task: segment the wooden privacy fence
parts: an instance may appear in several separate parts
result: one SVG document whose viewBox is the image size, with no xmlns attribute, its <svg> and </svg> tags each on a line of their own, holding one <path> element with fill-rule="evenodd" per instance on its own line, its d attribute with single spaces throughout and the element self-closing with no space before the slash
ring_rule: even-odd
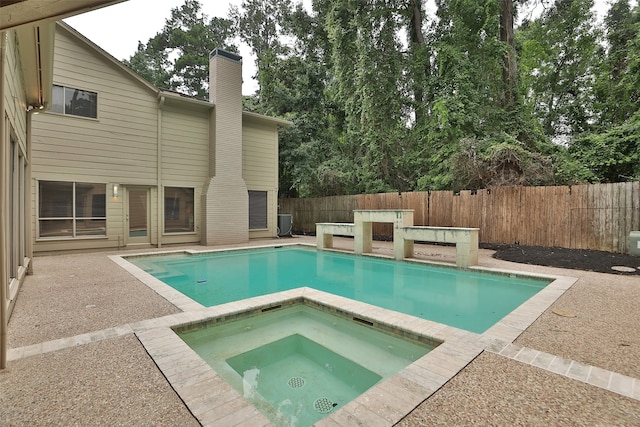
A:
<svg viewBox="0 0 640 427">
<path fill-rule="evenodd" d="M 629 231 L 640 230 L 640 182 L 623 183 L 543 187 L 500 187 L 475 191 L 462 191 L 458 194 L 448 191 L 438 191 L 403 193 L 390 193 L 279 200 L 279 213 L 293 215 L 294 231 L 298 233 L 315 233 L 315 224 L 319 222 L 353 222 L 353 209 L 414 209 L 414 225 L 465 227 L 480 227 L 480 243 L 508 244 L 602 250 L 612 252 L 628 252 Z M 380 238 L 392 238 L 391 224 L 375 224 L 373 234 Z"/>
</svg>

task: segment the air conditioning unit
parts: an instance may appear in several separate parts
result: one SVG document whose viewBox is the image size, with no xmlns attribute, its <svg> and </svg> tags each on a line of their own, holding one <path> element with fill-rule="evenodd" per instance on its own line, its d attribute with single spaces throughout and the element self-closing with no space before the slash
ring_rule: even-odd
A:
<svg viewBox="0 0 640 427">
<path fill-rule="evenodd" d="M 278 237 L 285 236 L 292 236 L 292 230 L 293 222 L 291 214 L 278 214 L 278 219 L 277 223 L 278 231 Z"/>
<path fill-rule="evenodd" d="M 640 231 L 631 231 L 629 237 L 629 254 L 632 255 L 640 256 Z"/>
</svg>

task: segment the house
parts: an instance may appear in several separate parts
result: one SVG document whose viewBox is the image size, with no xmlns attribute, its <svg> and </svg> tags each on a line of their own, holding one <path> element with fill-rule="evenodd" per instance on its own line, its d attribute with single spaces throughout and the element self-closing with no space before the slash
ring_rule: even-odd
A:
<svg viewBox="0 0 640 427">
<path fill-rule="evenodd" d="M 62 0 L 51 3 L 45 0 L 2 0 L 0 4 L 0 369 L 5 369 L 7 358 L 7 324 L 21 284 L 27 273 L 31 272 L 33 252 L 30 217 L 31 205 L 31 125 L 33 114 L 44 109 L 50 104 L 51 97 L 55 25 L 55 20 L 118 3 L 123 0 Z"/>
<path fill-rule="evenodd" d="M 56 23 L 52 102 L 48 111 L 33 115 L 32 162 L 34 252 L 141 247 L 196 243 L 208 245 L 245 242 L 252 238 L 277 236 L 278 130 L 289 125 L 287 121 L 242 111 L 241 56 L 217 49 L 210 56 L 210 102 L 155 88 L 65 23 Z"/>
<path fill-rule="evenodd" d="M 210 55 L 211 100 L 198 100 L 152 86 L 67 25 L 55 20 L 113 4 L 123 0 L 2 0 L 0 8 L 0 370 L 6 366 L 8 320 L 25 276 L 31 272 L 34 252 L 128 248 L 197 243 L 215 245 L 277 235 L 277 186 L 278 130 L 291 124 L 287 121 L 242 111 L 241 86 L 241 57 L 218 49 Z"/>
</svg>

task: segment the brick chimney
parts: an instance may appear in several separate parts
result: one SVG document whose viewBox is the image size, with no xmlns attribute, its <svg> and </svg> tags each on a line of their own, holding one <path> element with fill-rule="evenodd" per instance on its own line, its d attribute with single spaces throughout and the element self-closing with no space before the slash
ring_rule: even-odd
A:
<svg viewBox="0 0 640 427">
<path fill-rule="evenodd" d="M 210 55 L 210 99 L 214 104 L 210 120 L 209 179 L 204 188 L 202 244 L 208 245 L 248 242 L 249 237 L 248 200 L 248 191 L 242 175 L 242 59 L 239 55 L 216 48 Z"/>
</svg>

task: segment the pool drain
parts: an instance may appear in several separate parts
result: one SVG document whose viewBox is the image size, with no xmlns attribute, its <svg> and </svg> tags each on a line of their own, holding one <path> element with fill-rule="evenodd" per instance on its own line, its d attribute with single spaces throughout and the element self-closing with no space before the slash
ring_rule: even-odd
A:
<svg viewBox="0 0 640 427">
<path fill-rule="evenodd" d="M 304 386 L 305 382 L 304 378 L 300 377 L 293 377 L 288 380 L 288 385 L 292 388 L 299 388 Z"/>
<path fill-rule="evenodd" d="M 321 413 L 328 413 L 332 411 L 335 406 L 337 406 L 337 403 L 332 402 L 331 400 L 325 397 L 323 397 L 316 400 L 313 405 L 316 410 Z"/>
</svg>

